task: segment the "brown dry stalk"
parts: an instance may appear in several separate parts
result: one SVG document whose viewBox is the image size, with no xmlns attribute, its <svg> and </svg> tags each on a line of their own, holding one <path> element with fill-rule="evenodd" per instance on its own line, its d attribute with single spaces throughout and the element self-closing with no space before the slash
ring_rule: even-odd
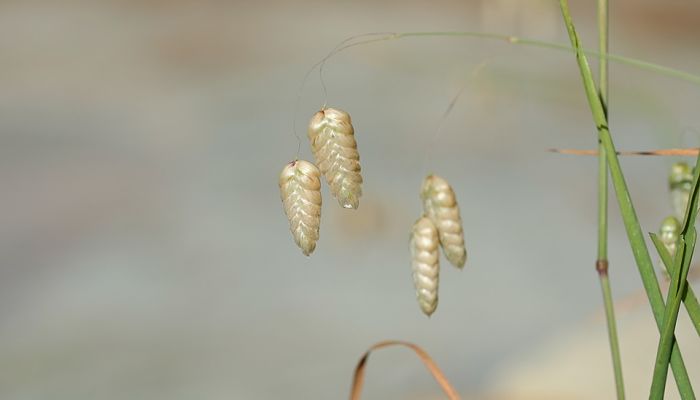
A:
<svg viewBox="0 0 700 400">
<path fill-rule="evenodd" d="M 626 156 L 688 156 L 697 157 L 700 152 L 700 148 L 675 148 L 673 149 L 662 149 L 643 151 L 620 151 L 616 152 L 617 155 Z M 571 155 L 598 156 L 598 150 L 565 149 L 556 149 L 548 149 L 548 152 Z"/>
<path fill-rule="evenodd" d="M 425 350 L 414 344 L 409 342 L 393 340 L 388 340 L 377 343 L 370 347 L 363 355 L 360 359 L 355 369 L 350 395 L 350 400 L 359 400 L 363 386 L 365 369 L 369 356 L 372 351 L 391 346 L 402 346 L 407 347 L 414 351 L 432 375 L 443 391 L 447 395 L 449 400 L 460 400 L 459 394 L 451 385 L 440 369 Z"/>
</svg>

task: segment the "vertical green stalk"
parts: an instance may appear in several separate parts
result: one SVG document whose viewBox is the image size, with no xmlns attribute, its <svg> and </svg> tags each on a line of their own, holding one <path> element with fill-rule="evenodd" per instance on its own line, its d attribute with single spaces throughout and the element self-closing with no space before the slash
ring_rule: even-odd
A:
<svg viewBox="0 0 700 400">
<path fill-rule="evenodd" d="M 611 289 L 607 272 L 603 273 L 599 272 L 601 288 L 603 293 L 604 303 L 606 314 L 606 318 L 608 330 L 608 334 L 613 364 L 613 368 L 616 387 L 617 399 L 620 400 L 625 399 L 624 387 L 620 351 L 617 333 L 616 322 L 614 313 Z"/>
<path fill-rule="evenodd" d="M 688 313 L 691 319 L 692 324 L 696 330 L 696 332 L 700 337 L 700 305 L 690 285 L 686 285 L 685 294 L 682 299 L 686 307 Z M 663 243 L 656 234 L 650 232 L 650 236 L 663 263 L 669 275 L 672 276 L 676 273 L 675 267 L 673 263 L 673 259 Z"/>
<path fill-rule="evenodd" d="M 604 272 L 600 265 L 598 270 L 602 277 L 603 273 L 607 273 L 607 248 L 608 230 L 607 226 L 608 208 L 608 193 L 606 152 L 605 147 L 599 137 L 599 151 L 598 198 L 598 263 L 604 263 Z M 607 60 L 608 34 L 607 0 L 598 0 L 599 54 L 600 52 L 599 65 L 599 96 L 602 103 L 606 117 L 608 108 L 608 93 L 607 76 L 608 64 Z"/>
<path fill-rule="evenodd" d="M 605 109 L 598 94 L 589 65 L 574 27 L 568 7 L 568 0 L 559 0 L 562 13 L 571 42 L 574 49 L 586 95 L 600 139 L 606 151 L 606 155 L 614 188 L 627 234 L 637 266 L 659 330 L 662 331 L 665 307 L 650 255 L 631 199 L 609 130 Z M 694 393 L 680 351 L 678 343 L 674 339 L 671 354 L 671 364 L 679 391 L 683 399 L 695 399 Z"/>
<path fill-rule="evenodd" d="M 613 367 L 617 398 L 619 400 L 625 399 L 621 358 L 611 288 L 609 280 L 608 269 L 609 264 L 607 256 L 608 228 L 607 224 L 608 218 L 608 172 L 605 147 L 599 137 L 598 176 L 598 249 L 596 266 L 602 291 Z M 608 113 L 608 62 L 607 58 L 608 46 L 608 28 L 609 24 L 608 11 L 608 0 L 598 0 L 598 22 L 599 44 L 599 96 L 607 117 Z"/>
<path fill-rule="evenodd" d="M 652 383 L 650 391 L 650 400 L 658 400 L 663 399 L 668 372 L 668 366 L 673 342 L 675 341 L 674 332 L 687 275 L 687 270 L 686 265 L 689 267 L 692 256 L 692 250 L 686 252 L 686 244 L 682 234 L 678 243 L 679 247 L 674 261 L 675 269 L 668 292 L 660 340 L 658 345 Z M 694 247 L 695 236 L 694 234 L 691 239 Z M 688 259 L 687 265 L 684 259 Z"/>
<path fill-rule="evenodd" d="M 608 11 L 609 9 L 608 0 L 598 0 L 598 22 L 599 44 L 599 51 L 600 55 L 599 60 L 599 94 L 607 115 L 608 105 L 608 62 L 607 58 L 609 38 L 608 32 L 609 22 Z"/>
</svg>

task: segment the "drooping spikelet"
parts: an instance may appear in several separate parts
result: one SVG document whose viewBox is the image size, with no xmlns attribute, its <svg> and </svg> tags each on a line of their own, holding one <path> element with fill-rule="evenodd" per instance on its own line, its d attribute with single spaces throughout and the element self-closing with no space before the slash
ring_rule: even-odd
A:
<svg viewBox="0 0 700 400">
<path fill-rule="evenodd" d="M 438 301 L 439 259 L 439 254 L 438 250 L 439 242 L 437 230 L 430 218 L 422 217 L 417 220 L 413 226 L 410 238 L 410 247 L 412 259 L 412 269 L 414 285 L 416 290 L 416 294 L 419 305 L 422 311 L 429 316 L 435 311 Z"/>
<path fill-rule="evenodd" d="M 669 175 L 669 189 L 670 189 L 672 205 L 676 216 L 679 220 L 683 220 L 690 196 L 693 180 L 693 170 L 686 162 L 677 162 L 672 165 L 670 174 Z"/>
<path fill-rule="evenodd" d="M 677 218 L 673 216 L 669 216 L 663 220 L 662 224 L 659 230 L 659 237 L 671 256 L 672 258 L 675 255 L 680 234 L 682 228 L 680 223 Z"/>
<path fill-rule="evenodd" d="M 421 196 L 426 216 L 432 220 L 438 231 L 441 246 L 446 257 L 450 263 L 456 267 L 461 268 L 465 265 L 467 255 L 464 242 L 462 223 L 459 209 L 454 192 L 446 180 L 436 175 L 429 175 L 424 181 L 421 191 Z"/>
<path fill-rule="evenodd" d="M 314 251 L 319 235 L 321 208 L 320 173 L 318 168 L 312 163 L 302 160 L 295 160 L 285 165 L 280 175 L 279 182 L 280 192 L 285 212 L 290 224 L 290 229 L 296 243 L 305 255 L 309 255 Z"/>
<path fill-rule="evenodd" d="M 362 192 L 361 185 L 363 181 L 356 142 L 354 136 L 354 131 L 349 114 L 343 111 L 332 108 L 324 108 L 316 113 L 312 118 L 309 125 L 308 133 L 313 153 L 320 170 L 330 187 L 331 192 L 343 208 L 358 208 Z"/>
</svg>

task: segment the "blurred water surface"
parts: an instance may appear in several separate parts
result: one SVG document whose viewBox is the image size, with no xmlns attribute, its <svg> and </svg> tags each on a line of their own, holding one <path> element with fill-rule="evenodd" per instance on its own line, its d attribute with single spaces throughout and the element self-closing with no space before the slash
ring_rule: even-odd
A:
<svg viewBox="0 0 700 400">
<path fill-rule="evenodd" d="M 547 154 L 549 147 L 593 148 L 597 142 L 574 61 L 570 54 L 465 38 L 418 38 L 372 44 L 347 50 L 329 61 L 325 73 L 329 104 L 351 112 L 361 153 L 365 194 L 357 211 L 341 210 L 325 189 L 321 239 L 313 256 L 306 259 L 292 242 L 279 200 L 277 177 L 283 165 L 294 157 L 298 145 L 291 129 L 299 85 L 308 68 L 344 38 L 364 32 L 451 30 L 492 31 L 566 43 L 567 39 L 554 1 L 341 2 L 103 1 L 5 1 L 0 4 L 0 248 L 0 398 L 5 399 L 333 399 L 346 397 L 354 362 L 372 342 L 389 338 L 411 340 L 427 348 L 461 392 L 478 394 L 498 385 L 499 371 L 598 312 L 601 300 L 594 268 L 596 160 Z M 700 87 L 620 65 L 611 66 L 611 126 L 618 148 L 631 149 L 698 145 Z M 440 307 L 431 319 L 424 318 L 414 301 L 406 235 L 420 212 L 418 188 L 428 170 L 450 179 L 460 201 L 470 259 L 462 273 L 443 263 Z M 612 2 L 611 50 L 693 72 L 700 71 L 698 6 L 679 2 Z M 399 399 L 435 396 L 435 385 L 408 353 L 389 351 L 372 359 L 365 398 Z M 652 231 L 670 210 L 665 178 L 671 159 L 627 159 L 622 163 L 645 230 Z M 641 286 L 615 206 L 611 201 L 611 278 L 617 299 L 637 296 Z M 310 158 L 304 124 L 324 101 L 316 73 L 309 76 L 297 114 L 303 158 Z M 596 46 L 593 4 L 576 3 L 573 11 L 587 47 Z M 437 123 L 451 97 L 465 84 L 466 89 L 431 148 Z M 600 358 L 601 369 L 608 375 L 609 358 Z M 595 319 L 596 332 L 605 332 L 602 320 Z M 698 341 L 685 344 L 697 352 Z"/>
</svg>

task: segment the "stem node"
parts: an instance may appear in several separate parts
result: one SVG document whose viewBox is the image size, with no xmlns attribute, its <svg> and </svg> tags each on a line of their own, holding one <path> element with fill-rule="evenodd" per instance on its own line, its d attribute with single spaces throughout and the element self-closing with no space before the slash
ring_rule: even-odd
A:
<svg viewBox="0 0 700 400">
<path fill-rule="evenodd" d="M 608 266 L 609 264 L 607 259 L 600 259 L 596 261 L 596 270 L 600 276 L 607 276 L 608 272 Z"/>
</svg>

